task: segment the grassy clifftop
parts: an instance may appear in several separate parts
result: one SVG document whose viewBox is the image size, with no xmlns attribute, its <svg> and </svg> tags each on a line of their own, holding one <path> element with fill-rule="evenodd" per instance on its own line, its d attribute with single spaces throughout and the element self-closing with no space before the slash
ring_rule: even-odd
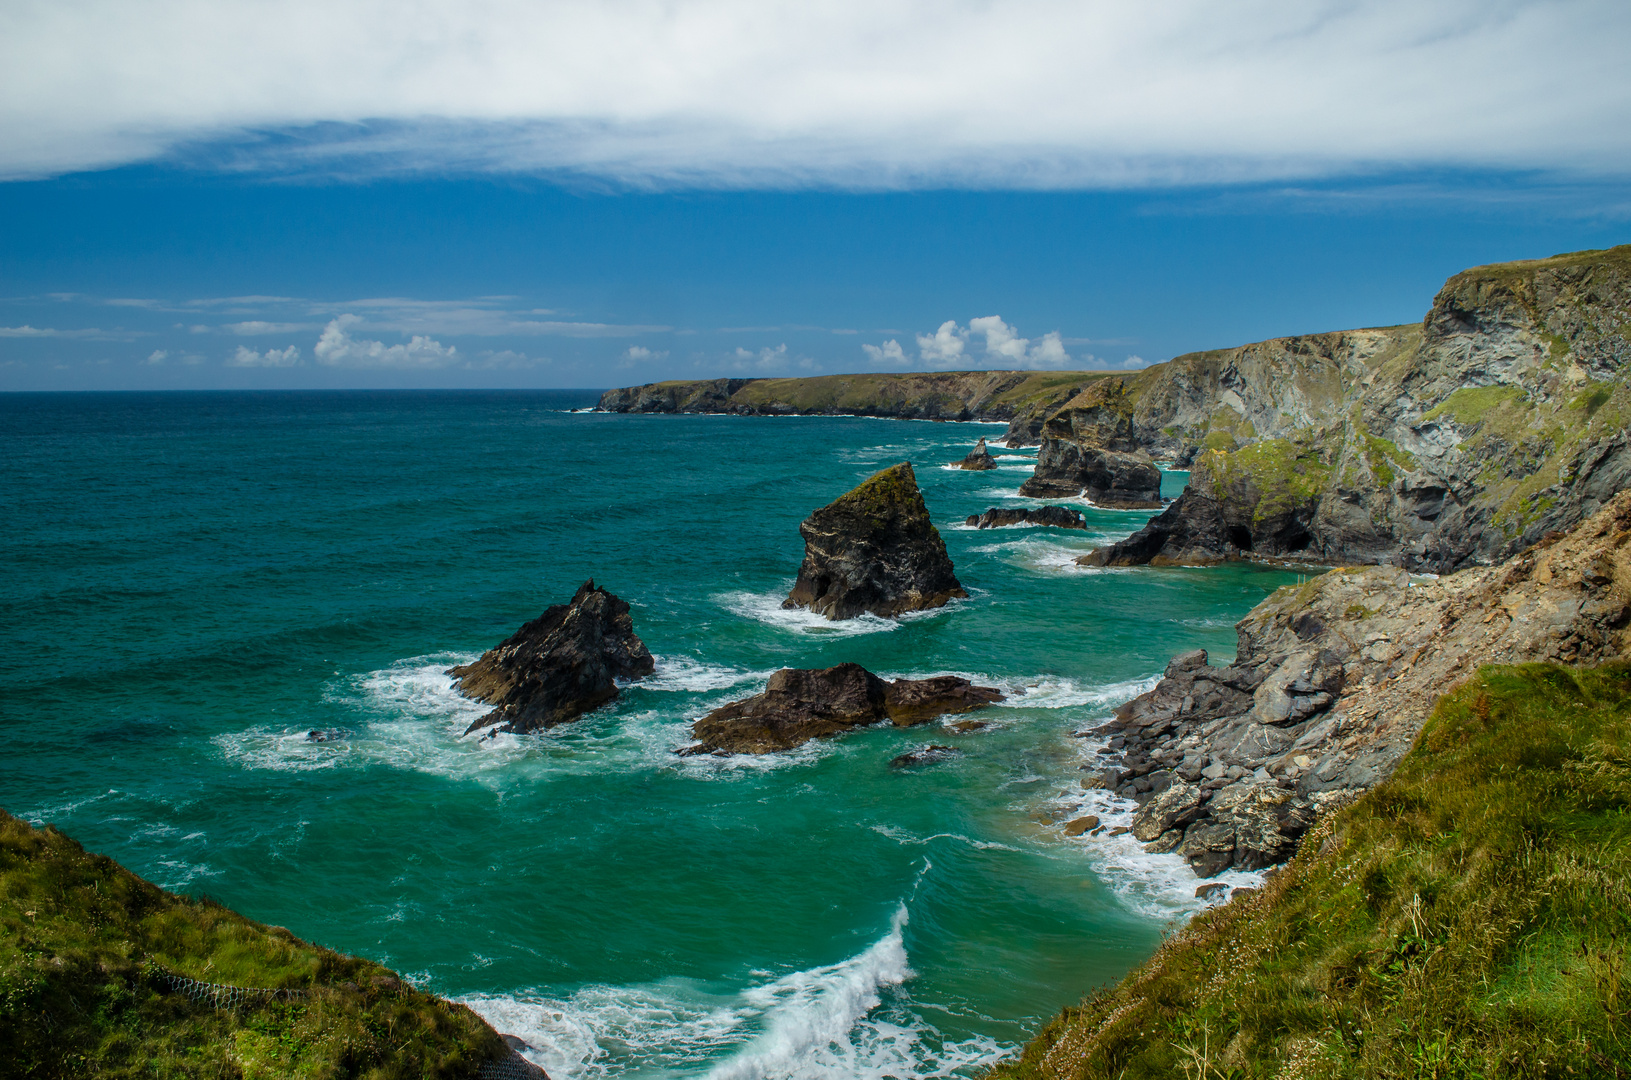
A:
<svg viewBox="0 0 1631 1080">
<path fill-rule="evenodd" d="M 418 991 L 381 966 L 306 943 L 281 928 L 258 924 L 213 902 L 167 893 L 51 828 L 40 829 L 0 812 L 0 1077 L 93 1077 L 390 1078 L 473 1078 L 483 1062 L 508 1054 L 495 1032 L 468 1009 Z M 215 984 L 294 991 L 285 995 L 258 994 L 247 1004 L 224 1009 L 177 991 L 172 975 Z"/>
<path fill-rule="evenodd" d="M 995 1071 L 1002 1080 L 1175 1077 L 1233 1080 L 1250 1077 L 1458 1078 L 1631 1076 L 1631 667 L 1620 664 L 1592 670 L 1539 664 L 1488 668 L 1444 700 L 1393 777 L 1314 827 L 1298 855 L 1261 891 L 1200 915 L 1122 984 L 1062 1013 L 1013 1062 Z"/>
</svg>

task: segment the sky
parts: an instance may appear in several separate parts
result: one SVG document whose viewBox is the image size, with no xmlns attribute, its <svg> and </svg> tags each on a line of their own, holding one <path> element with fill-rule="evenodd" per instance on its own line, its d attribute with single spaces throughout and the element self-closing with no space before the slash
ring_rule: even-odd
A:
<svg viewBox="0 0 1631 1080">
<path fill-rule="evenodd" d="M 364 387 L 610 387 L 670 378 L 986 368 L 1127 368 L 1273 336 L 1420 320 L 1445 277 L 1469 266 L 1631 241 L 1631 5 L 1597 0 L 1108 2 L 575 1 L 12 0 L 0 9 L 0 391 Z"/>
</svg>

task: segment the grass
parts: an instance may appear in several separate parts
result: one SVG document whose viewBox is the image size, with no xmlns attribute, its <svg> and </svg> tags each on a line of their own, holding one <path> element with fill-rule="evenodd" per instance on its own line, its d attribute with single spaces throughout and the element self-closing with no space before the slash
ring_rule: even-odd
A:
<svg viewBox="0 0 1631 1080">
<path fill-rule="evenodd" d="M 1253 522 L 1259 522 L 1281 514 L 1293 513 L 1313 505 L 1326 485 L 1331 469 L 1324 459 L 1321 447 L 1315 444 L 1287 439 L 1266 439 L 1232 452 L 1207 451 L 1197 459 L 1197 466 L 1204 464 L 1220 487 L 1229 487 L 1244 480 L 1259 496 L 1253 508 Z"/>
<path fill-rule="evenodd" d="M 1621 664 L 1587 670 L 1548 665 L 1488 668 L 1444 699 L 1394 777 L 1315 826 L 1296 858 L 1259 893 L 1206 912 L 1170 937 L 1152 960 L 1125 980 L 1054 1019 L 1015 1061 L 995 1070 L 1001 1080 L 1176 1077 L 1236 1080 L 1249 1077 L 1502 1078 L 1631 1077 L 1631 668 Z"/>
<path fill-rule="evenodd" d="M 169 894 L 51 828 L 39 829 L 0 811 L 0 1048 L 0 1077 L 191 1078 L 368 1078 L 374 1080 L 471 1077 L 481 1062 L 504 1052 L 495 1032 L 469 1010 L 411 988 L 382 966 L 303 942 L 284 929 L 258 924 L 210 900 Z M 216 1009 L 169 991 L 161 979 L 167 974 L 239 986 L 300 990 L 302 997 L 235 1009 Z"/>
</svg>

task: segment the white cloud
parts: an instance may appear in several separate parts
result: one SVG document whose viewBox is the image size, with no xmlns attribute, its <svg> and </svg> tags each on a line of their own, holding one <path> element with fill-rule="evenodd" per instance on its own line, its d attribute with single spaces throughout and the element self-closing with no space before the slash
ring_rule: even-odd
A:
<svg viewBox="0 0 1631 1080">
<path fill-rule="evenodd" d="M 817 365 L 812 358 L 790 356 L 788 346 L 784 343 L 773 347 L 765 347 L 755 350 L 739 347 L 734 350 L 735 370 L 770 372 L 789 370 L 794 367 L 804 370 L 814 370 Z"/>
<path fill-rule="evenodd" d="M 666 350 L 655 351 L 643 346 L 635 345 L 629 347 L 624 354 L 626 359 L 632 361 L 642 361 L 666 358 L 670 353 Z"/>
<path fill-rule="evenodd" d="M 1135 355 L 1129 355 L 1123 363 L 1123 367 L 1129 369 L 1137 369 L 1145 366 L 1146 362 L 1141 356 Z"/>
<path fill-rule="evenodd" d="M 226 362 L 227 366 L 240 367 L 291 367 L 300 364 L 300 349 L 294 345 L 290 345 L 283 349 L 279 350 L 269 348 L 261 353 L 243 346 L 238 346 L 234 354 Z"/>
<path fill-rule="evenodd" d="M 891 339 L 884 342 L 882 347 L 870 344 L 863 344 L 862 349 L 874 364 L 906 366 L 907 361 L 902 348 L 897 340 Z"/>
<path fill-rule="evenodd" d="M 0 10 L 0 175 L 25 176 L 107 166 L 176 151 L 206 168 L 314 170 L 345 176 L 400 172 L 561 171 L 656 186 L 1122 186 L 1372 173 L 1378 166 L 1571 169 L 1622 174 L 1631 166 L 1631 66 L 1625 63 L 1631 8 L 1620 0 L 1271 0 L 1082 3 L 1077 0 L 945 4 L 916 0 L 630 0 L 624 3 L 428 0 L 406 6 L 389 0 L 307 0 L 202 6 L 194 0 L 20 0 Z"/>
<path fill-rule="evenodd" d="M 357 315 L 345 314 L 331 320 L 324 329 L 314 349 L 318 361 L 324 365 L 344 367 L 426 369 L 447 367 L 460 362 L 456 347 L 446 346 L 428 336 L 414 335 L 408 343 L 388 346 L 381 341 L 353 338 L 348 331 L 349 327 L 362 321 Z"/>
<path fill-rule="evenodd" d="M 917 334 L 916 339 L 922 360 L 932 366 L 952 367 L 962 360 L 969 331 L 959 327 L 955 320 L 947 320 L 931 335 Z"/>
<path fill-rule="evenodd" d="M 984 358 L 990 366 L 1010 368 L 1060 368 L 1072 360 L 1056 330 L 1033 341 L 1022 336 L 998 315 L 972 318 L 966 329 L 953 320 L 946 320 L 933 335 L 917 334 L 916 338 L 922 361 L 929 367 L 952 368 L 975 362 L 966 351 L 967 342 L 974 333 L 984 337 Z"/>
<path fill-rule="evenodd" d="M 253 336 L 271 334 L 293 333 L 314 328 L 311 324 L 284 322 L 271 322 L 259 320 L 251 320 L 226 325 L 221 328 L 241 336 Z"/>
<path fill-rule="evenodd" d="M 148 357 L 145 363 L 154 365 L 163 364 L 169 355 L 168 350 L 159 349 L 155 349 Z"/>
<path fill-rule="evenodd" d="M 51 338 L 97 340 L 113 340 L 133 338 L 140 335 L 116 331 L 108 331 L 92 328 L 67 330 L 52 328 L 37 328 L 27 324 L 16 327 L 0 327 L 0 338 Z"/>
</svg>

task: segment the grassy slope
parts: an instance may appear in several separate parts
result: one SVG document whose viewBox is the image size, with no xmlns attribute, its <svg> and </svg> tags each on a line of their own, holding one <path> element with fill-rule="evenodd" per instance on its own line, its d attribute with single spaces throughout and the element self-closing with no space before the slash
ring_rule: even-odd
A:
<svg viewBox="0 0 1631 1080">
<path fill-rule="evenodd" d="M 1631 1077 L 1631 974 L 1626 966 L 1631 910 L 1631 668 L 1620 664 L 1594 670 L 1528 665 L 1487 669 L 1444 700 L 1393 778 L 1315 827 L 1298 856 L 1260 892 L 1207 912 L 1170 938 L 1154 958 L 1116 987 L 1062 1013 L 1026 1049 L 1021 1059 L 996 1070 L 999 1078 L 1284 1077 Z"/>
<path fill-rule="evenodd" d="M 478 1063 L 503 1052 L 496 1035 L 469 1010 L 412 989 L 381 966 L 305 943 L 282 929 L 258 924 L 208 900 L 192 900 L 166 892 L 49 828 L 40 831 L 0 810 L 0 1048 L 0 1077 L 289 1077 L 448 1078 L 473 1076 Z M 237 1010 L 217 1010 L 166 991 L 158 979 L 164 972 L 234 986 L 307 989 L 306 998 Z"/>
<path fill-rule="evenodd" d="M 944 372 L 868 373 L 799 378 L 758 378 L 733 395 L 734 402 L 761 406 L 781 403 L 800 411 L 862 411 L 938 393 L 948 399 L 968 400 L 949 390 L 956 382 L 972 388 L 984 385 L 995 386 L 1013 376 L 1020 376 L 1015 385 L 980 394 L 970 403 L 981 410 L 1008 405 L 1019 411 L 1030 405 L 1056 397 L 1063 401 L 1063 391 L 1106 376 L 1107 372 Z M 678 382 L 657 385 L 692 386 L 697 382 Z"/>
</svg>

